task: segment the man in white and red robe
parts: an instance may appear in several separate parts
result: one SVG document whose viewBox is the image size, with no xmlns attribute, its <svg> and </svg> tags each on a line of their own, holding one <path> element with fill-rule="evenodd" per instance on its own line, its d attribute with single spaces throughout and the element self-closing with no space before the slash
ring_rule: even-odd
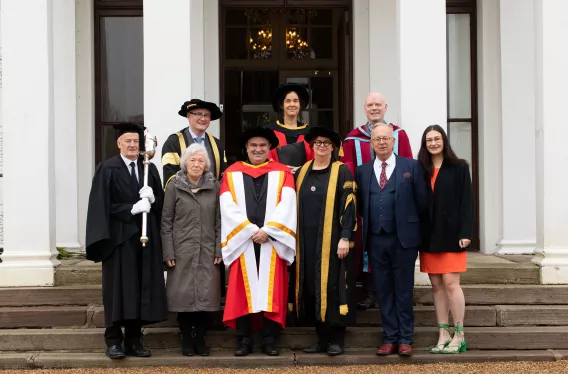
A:
<svg viewBox="0 0 568 374">
<path fill-rule="evenodd" d="M 273 161 L 268 161 L 269 150 L 278 145 L 278 140 L 271 129 L 255 128 L 244 133 L 243 143 L 248 155 L 248 162 L 237 162 L 225 171 L 220 193 L 222 252 L 224 264 L 230 268 L 230 272 L 223 321 L 226 325 L 236 330 L 237 338 L 236 356 L 246 356 L 252 352 L 252 330 L 262 330 L 262 344 L 264 353 L 272 356 L 278 355 L 277 342 L 280 330 L 285 327 L 287 308 L 288 273 L 286 268 L 294 262 L 296 243 L 297 209 L 293 175 L 287 166 Z"/>
</svg>

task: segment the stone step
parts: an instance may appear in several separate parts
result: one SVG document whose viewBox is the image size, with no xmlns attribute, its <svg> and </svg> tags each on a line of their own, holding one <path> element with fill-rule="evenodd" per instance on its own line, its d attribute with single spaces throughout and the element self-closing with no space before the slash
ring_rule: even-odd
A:
<svg viewBox="0 0 568 374">
<path fill-rule="evenodd" d="M 89 307 L 75 306 L 56 307 L 50 306 L 44 307 L 6 307 L 0 308 L 0 328 L 40 328 L 63 327 L 82 327 L 87 325 L 88 321 L 92 319 L 93 312 L 89 310 Z"/>
<path fill-rule="evenodd" d="M 464 293 L 466 304 L 471 305 L 502 305 L 525 304 L 543 304 L 547 305 L 560 304 L 568 304 L 568 285 L 542 285 L 520 284 L 471 284 L 462 286 Z M 417 286 L 414 290 L 414 303 L 417 305 L 424 304 L 431 305 L 433 302 L 431 287 L 427 286 Z"/>
<path fill-rule="evenodd" d="M 539 304 L 551 305 L 558 304 L 568 304 L 568 285 L 542 285 L 520 284 L 467 284 L 462 287 L 465 295 L 466 303 L 470 305 L 511 305 L 520 304 L 524 305 Z M 6 306 L 91 305 L 102 305 L 101 285 L 74 285 L 68 286 L 17 288 L 0 288 L 0 306 Z M 416 286 L 414 292 L 414 301 L 416 305 L 431 305 L 433 301 L 430 286 Z"/>
<path fill-rule="evenodd" d="M 568 326 L 546 327 L 523 326 L 519 327 L 466 327 L 466 336 L 468 348 L 473 349 L 495 350 L 568 349 Z M 24 329 L 0 330 L 0 351 L 51 351 L 55 350 L 74 351 L 100 351 L 104 348 L 103 329 L 87 328 L 89 329 Z M 180 345 L 179 332 L 177 328 L 146 328 L 144 332 L 144 344 L 153 349 L 179 349 Z M 347 330 L 345 345 L 349 348 L 376 348 L 380 343 L 380 328 L 374 327 L 354 327 Z M 280 347 L 290 349 L 298 349 L 313 344 L 316 338 L 314 328 L 289 328 L 284 330 L 279 342 Z M 231 329 L 226 331 L 209 331 L 207 337 L 208 344 L 213 347 L 221 349 L 234 349 L 236 341 L 235 334 Z M 414 335 L 414 347 L 419 348 L 427 348 L 435 344 L 437 340 L 437 328 L 416 327 Z"/>
<path fill-rule="evenodd" d="M 540 284 L 540 268 L 536 265 L 529 263 L 475 263 L 468 266 L 467 272 L 461 274 L 461 284 Z M 100 285 L 102 277 L 101 265 L 86 261 L 72 266 L 64 266 L 56 268 L 55 281 L 55 286 L 92 285 Z"/>
<path fill-rule="evenodd" d="M 104 319 L 104 309 L 100 306 L 43 306 L 39 307 L 6 307 L 0 308 L 0 328 L 40 328 L 63 327 L 82 327 L 101 328 L 105 326 Z M 465 322 L 467 327 L 489 327 L 498 326 L 502 327 L 515 326 L 568 326 L 568 305 L 499 305 L 495 306 L 466 306 Z M 436 320 L 434 306 L 415 306 L 415 327 L 430 327 L 434 325 Z M 357 326 L 381 326 L 381 317 L 379 309 L 374 308 L 364 311 L 357 311 Z M 171 312 L 168 320 L 152 326 L 148 328 L 165 327 L 177 327 L 176 314 Z M 212 326 L 221 326 L 222 312 L 218 312 L 213 314 L 210 322 Z"/>
<path fill-rule="evenodd" d="M 456 355 L 434 355 L 424 351 L 416 351 L 411 358 L 402 358 L 397 355 L 382 357 L 375 356 L 375 349 L 347 349 L 345 354 L 335 357 L 330 357 L 324 354 L 306 354 L 300 351 L 281 350 L 280 355 L 276 357 L 270 357 L 257 352 L 245 357 L 235 357 L 232 350 L 213 350 L 210 357 L 187 357 L 181 356 L 178 350 L 153 350 L 150 358 L 134 358 L 128 357 L 122 360 L 109 360 L 102 352 L 94 353 L 49 352 L 29 353 L 3 353 L 0 357 L 0 370 L 35 369 L 62 369 L 101 368 L 166 367 L 180 366 L 196 368 L 277 368 L 284 369 L 296 366 L 331 365 L 335 366 L 346 365 L 377 365 L 410 363 L 411 364 L 489 362 L 524 361 L 553 361 L 563 359 L 568 359 L 568 351 L 536 350 L 503 350 L 499 351 L 485 350 L 472 350 Z M 374 367 L 368 366 L 370 373 Z"/>
<path fill-rule="evenodd" d="M 466 309 L 466 316 L 467 326 L 497 326 L 497 317 L 495 308 L 487 306 L 468 306 Z M 435 313 L 433 306 L 418 306 L 414 308 L 415 316 L 415 326 L 424 327 L 428 327 L 433 326 L 436 320 Z M 363 311 L 357 311 L 357 326 L 381 326 L 381 317 L 379 309 L 374 308 Z M 99 327 L 104 327 L 104 309 L 101 307 L 96 307 L 93 314 L 92 325 Z M 156 327 L 177 327 L 176 313 L 170 313 L 169 320 L 156 325 Z M 214 314 L 211 322 L 215 324 L 221 324 L 222 318 L 222 312 Z M 566 321 L 568 326 L 568 315 Z M 568 305 L 565 310 L 568 311 Z"/>
<path fill-rule="evenodd" d="M 16 288 L 0 288 L 0 306 L 48 306 L 71 305 L 102 305 L 102 300 L 101 285 L 76 285 L 74 286 L 38 287 Z"/>
</svg>

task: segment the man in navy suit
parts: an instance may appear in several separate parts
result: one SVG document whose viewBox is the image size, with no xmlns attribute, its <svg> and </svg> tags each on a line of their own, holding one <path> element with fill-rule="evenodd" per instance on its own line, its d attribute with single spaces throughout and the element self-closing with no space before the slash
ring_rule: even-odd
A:
<svg viewBox="0 0 568 374">
<path fill-rule="evenodd" d="M 421 229 L 420 218 L 426 214 L 428 208 L 427 187 L 420 164 L 415 160 L 393 155 L 394 141 L 392 126 L 385 124 L 378 124 L 372 131 L 371 142 L 376 155 L 375 159 L 358 167 L 356 172 L 358 189 L 358 200 L 363 222 L 363 245 L 368 251 L 382 318 L 383 334 L 383 343 L 377 351 L 377 355 L 391 355 L 398 349 L 398 355 L 409 357 L 412 353 L 412 338 L 414 326 L 413 299 L 415 262 L 421 241 Z"/>
</svg>

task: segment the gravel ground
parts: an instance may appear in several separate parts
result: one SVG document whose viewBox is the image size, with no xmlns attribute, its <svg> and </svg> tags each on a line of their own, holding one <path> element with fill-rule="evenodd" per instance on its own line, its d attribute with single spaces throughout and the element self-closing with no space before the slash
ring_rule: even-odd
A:
<svg viewBox="0 0 568 374">
<path fill-rule="evenodd" d="M 44 374 L 125 374 L 167 373 L 176 374 L 180 373 L 197 374 L 227 374 L 232 373 L 236 374 L 285 373 L 333 374 L 378 373 L 398 374 L 415 373 L 425 374 L 432 373 L 448 373 L 455 374 L 464 373 L 468 374 L 487 373 L 540 373 L 544 374 L 555 373 L 568 373 L 568 361 L 559 361 L 555 362 L 521 362 L 491 363 L 447 364 L 407 365 L 381 365 L 325 367 L 307 367 L 263 369 L 197 369 L 173 367 L 103 369 L 99 368 L 85 369 L 45 370 L 14 370 L 0 371 L 0 373 L 12 374 L 29 374 L 33 373 Z"/>
</svg>

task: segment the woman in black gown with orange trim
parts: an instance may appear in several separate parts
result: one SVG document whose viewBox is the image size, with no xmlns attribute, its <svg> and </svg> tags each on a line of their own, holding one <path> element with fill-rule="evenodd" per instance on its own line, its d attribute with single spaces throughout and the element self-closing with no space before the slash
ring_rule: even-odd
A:
<svg viewBox="0 0 568 374">
<path fill-rule="evenodd" d="M 279 119 L 266 126 L 273 131 L 279 140 L 279 147 L 270 152 L 269 157 L 275 161 L 285 164 L 291 168 L 294 173 L 297 168 L 314 158 L 314 152 L 304 138 L 308 133 L 310 129 L 309 125 L 298 120 L 300 112 L 308 106 L 309 102 L 309 93 L 303 86 L 296 84 L 286 84 L 279 87 L 275 92 L 272 99 L 272 104 L 273 108 L 279 115 Z"/>
</svg>

